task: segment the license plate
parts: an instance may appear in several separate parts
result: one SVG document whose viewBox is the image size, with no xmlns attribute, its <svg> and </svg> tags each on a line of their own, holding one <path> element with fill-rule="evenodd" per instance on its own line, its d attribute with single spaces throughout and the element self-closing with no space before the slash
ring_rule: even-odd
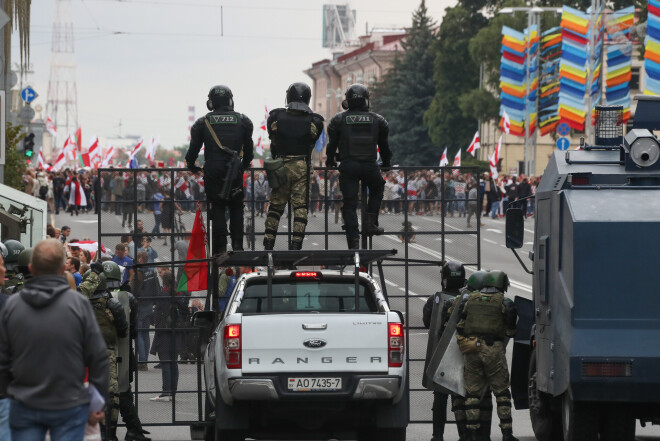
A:
<svg viewBox="0 0 660 441">
<path fill-rule="evenodd" d="M 318 378 L 302 377 L 288 377 L 288 390 L 291 391 L 303 392 L 322 391 L 332 391 L 341 390 L 342 386 L 341 378 L 331 377 Z"/>
</svg>

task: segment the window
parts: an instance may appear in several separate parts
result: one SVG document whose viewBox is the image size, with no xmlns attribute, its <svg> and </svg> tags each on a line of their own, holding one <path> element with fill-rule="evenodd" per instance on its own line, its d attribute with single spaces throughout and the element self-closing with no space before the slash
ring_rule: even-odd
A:
<svg viewBox="0 0 660 441">
<path fill-rule="evenodd" d="M 638 66 L 633 66 L 631 69 L 631 80 L 629 84 L 630 86 L 630 90 L 632 91 L 636 91 L 640 90 L 640 67 Z"/>
<path fill-rule="evenodd" d="M 272 287 L 272 312 L 290 313 L 315 311 L 320 312 L 355 312 L 355 286 L 352 280 L 345 279 L 341 281 L 314 281 L 296 282 L 289 280 L 280 280 L 274 279 Z M 268 303 L 267 296 L 268 288 L 266 280 L 258 280 L 246 287 L 243 298 L 236 312 L 243 313 L 259 313 L 268 311 Z M 378 308 L 371 295 L 367 295 L 367 287 L 360 283 L 359 296 L 359 306 L 358 311 L 365 312 L 378 312 Z"/>
</svg>

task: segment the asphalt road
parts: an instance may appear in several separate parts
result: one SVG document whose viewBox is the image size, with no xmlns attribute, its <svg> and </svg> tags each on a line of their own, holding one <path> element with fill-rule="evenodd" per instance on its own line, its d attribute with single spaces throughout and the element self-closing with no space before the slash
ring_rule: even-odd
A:
<svg viewBox="0 0 660 441">
<path fill-rule="evenodd" d="M 417 234 L 414 243 L 409 243 L 407 251 L 397 236 L 404 220 L 402 215 L 386 214 L 380 216 L 380 224 L 387 230 L 385 235 L 374 238 L 373 248 L 398 249 L 397 257 L 438 261 L 443 258 L 476 264 L 479 260 L 477 252 L 477 235 L 474 218 L 471 229 L 467 228 L 466 217 L 447 217 L 443 225 L 446 233 L 444 256 L 442 250 L 442 238 L 443 222 L 440 216 L 410 216 L 408 220 L 414 225 Z M 430 294 L 440 290 L 439 266 L 409 266 L 407 274 L 403 266 L 385 267 L 387 289 L 392 308 L 406 312 L 410 331 L 410 359 L 421 359 L 425 356 L 427 333 L 422 327 L 421 316 L 423 303 Z M 149 401 L 162 389 L 161 371 L 152 367 L 158 360 L 151 355 L 149 372 L 138 372 L 137 384 L 139 413 L 144 425 L 170 423 L 175 417 L 177 421 L 195 421 L 199 412 L 197 389 L 198 376 L 197 366 L 190 364 L 180 364 L 179 392 L 174 403 Z M 525 272 L 510 250 L 504 247 L 504 220 L 485 218 L 480 231 L 480 268 L 504 270 L 512 282 L 507 295 L 531 298 L 531 276 Z M 51 223 L 58 227 L 68 225 L 72 227 L 71 238 L 89 238 L 95 240 L 98 236 L 98 218 L 90 213 L 72 217 L 67 214 L 51 217 Z M 325 237 L 317 233 L 325 231 L 324 212 L 319 212 L 316 217 L 310 215 L 304 249 L 324 249 Z M 411 392 L 411 419 L 430 421 L 432 394 L 427 391 Z M 148 427 L 154 440 L 190 440 L 188 427 Z M 535 440 L 527 412 L 513 410 L 514 434 L 524 441 Z M 345 249 L 346 244 L 341 229 L 341 217 L 336 225 L 334 215 L 330 211 L 327 223 L 330 236 L 328 242 L 329 249 Z M 103 234 L 129 232 L 121 224 L 121 217 L 104 212 L 101 218 Z M 407 439 L 413 441 L 431 439 L 431 426 L 428 422 L 409 425 Z M 527 266 L 531 263 L 527 257 L 533 238 L 533 219 L 529 219 L 525 227 L 525 246 L 519 252 Z M 423 361 L 411 362 L 411 388 L 420 389 Z M 174 250 L 154 238 L 152 244 L 162 262 L 171 260 Z M 637 428 L 637 440 L 660 439 L 660 428 L 656 427 Z M 286 249 L 287 218 L 283 217 L 275 249 Z M 146 213 L 138 215 L 149 232 L 153 227 L 153 214 Z M 181 218 L 187 229 L 192 228 L 195 213 L 185 213 Z M 447 425 L 445 440 L 459 439 L 454 425 Z M 112 249 L 120 237 L 103 237 L 103 244 Z M 255 231 L 263 232 L 264 217 L 256 217 Z M 495 415 L 492 430 L 494 440 L 500 438 Z M 262 249 L 261 242 L 263 236 L 256 236 L 256 250 Z M 468 275 L 477 269 L 476 265 L 467 266 Z M 407 283 L 409 296 L 406 302 L 404 296 Z"/>
</svg>

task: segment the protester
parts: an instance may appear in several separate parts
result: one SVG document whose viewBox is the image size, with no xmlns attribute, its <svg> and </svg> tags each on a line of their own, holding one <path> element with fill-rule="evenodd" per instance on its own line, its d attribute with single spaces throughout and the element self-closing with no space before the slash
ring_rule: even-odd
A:
<svg viewBox="0 0 660 441">
<path fill-rule="evenodd" d="M 49 430 L 51 441 L 82 440 L 87 422 L 96 423 L 102 419 L 103 413 L 89 413 L 89 394 L 83 383 L 86 366 L 89 372 L 89 384 L 101 392 L 108 389 L 108 361 L 105 345 L 89 301 L 71 288 L 64 277 L 65 251 L 57 240 L 47 239 L 37 244 L 32 255 L 30 270 L 34 276 L 26 285 L 20 295 L 10 296 L 0 314 L 0 395 L 12 395 L 10 419 L 12 438 L 19 440 L 42 440 Z M 24 326 L 38 321 L 38 326 Z"/>
<path fill-rule="evenodd" d="M 67 241 L 71 230 L 69 226 L 62 226 L 60 230 L 59 241 L 64 245 Z"/>
<path fill-rule="evenodd" d="M 127 248 L 125 244 L 121 243 L 116 245 L 115 250 L 115 254 L 112 259 L 112 261 L 126 268 L 124 272 L 122 282 L 122 286 L 128 279 L 133 277 L 133 261 L 130 257 L 126 256 Z"/>
<path fill-rule="evenodd" d="M 81 263 L 79 259 L 74 257 L 71 257 L 66 260 L 65 269 L 67 271 L 72 275 L 75 281 L 76 287 L 78 287 L 82 280 L 82 276 L 79 271 L 80 269 Z"/>
</svg>

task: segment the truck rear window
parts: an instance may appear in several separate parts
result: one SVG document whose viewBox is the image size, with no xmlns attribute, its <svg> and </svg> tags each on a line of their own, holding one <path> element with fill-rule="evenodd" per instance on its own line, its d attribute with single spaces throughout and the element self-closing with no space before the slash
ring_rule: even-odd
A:
<svg viewBox="0 0 660 441">
<path fill-rule="evenodd" d="M 359 287 L 359 304 L 356 310 L 354 281 L 300 281 L 280 280 L 274 279 L 272 287 L 272 311 L 268 310 L 267 292 L 268 288 L 266 281 L 256 281 L 246 286 L 243 298 L 236 312 L 243 313 L 280 312 L 286 313 L 305 312 L 313 311 L 334 313 L 349 312 L 379 312 L 369 288 L 361 283 Z"/>
</svg>

